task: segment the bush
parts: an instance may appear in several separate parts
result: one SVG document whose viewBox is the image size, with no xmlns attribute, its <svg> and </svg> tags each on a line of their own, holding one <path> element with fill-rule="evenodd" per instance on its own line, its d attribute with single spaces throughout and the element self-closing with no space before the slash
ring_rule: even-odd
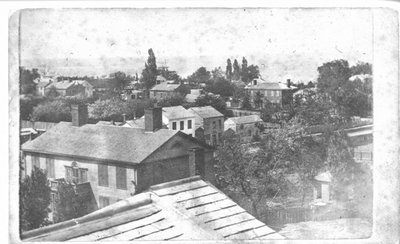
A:
<svg viewBox="0 0 400 244">
<path fill-rule="evenodd" d="M 35 121 L 52 122 L 57 123 L 61 121 L 71 121 L 71 111 L 70 107 L 65 100 L 54 100 L 52 101 L 48 101 L 40 104 L 33 109 L 32 118 Z"/>
</svg>

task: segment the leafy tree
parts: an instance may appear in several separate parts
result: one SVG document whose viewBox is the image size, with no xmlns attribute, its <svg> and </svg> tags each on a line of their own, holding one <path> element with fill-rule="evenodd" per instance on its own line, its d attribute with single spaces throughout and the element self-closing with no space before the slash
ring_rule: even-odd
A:
<svg viewBox="0 0 400 244">
<path fill-rule="evenodd" d="M 258 108 L 262 107 L 263 103 L 263 98 L 262 94 L 258 91 L 255 95 L 253 101 L 256 107 L 257 108 Z"/>
<path fill-rule="evenodd" d="M 242 59 L 242 62 L 241 75 L 241 79 L 244 83 L 248 83 L 249 80 L 248 75 L 248 65 L 247 61 L 244 56 Z"/>
<path fill-rule="evenodd" d="M 230 80 L 232 79 L 232 64 L 230 59 L 227 59 L 226 73 L 226 77 L 229 81 Z"/>
<path fill-rule="evenodd" d="M 31 120 L 34 107 L 35 107 L 39 104 L 42 103 L 47 100 L 47 98 L 40 96 L 35 96 L 30 95 L 21 97 L 20 98 L 20 119 L 23 120 Z"/>
<path fill-rule="evenodd" d="M 119 99 L 110 99 L 106 100 L 99 100 L 90 105 L 88 111 L 89 109 L 89 117 L 95 120 L 120 121 L 122 121 L 122 114 L 126 114 L 127 108 L 127 103 Z"/>
<path fill-rule="evenodd" d="M 112 73 L 110 76 L 115 83 L 115 88 L 121 91 L 122 90 L 123 90 L 125 86 L 127 86 L 129 82 L 129 78 L 124 72 L 118 71 L 119 72 Z"/>
<path fill-rule="evenodd" d="M 36 85 L 33 81 L 37 78 L 41 77 L 40 76 L 37 69 L 28 70 L 23 67 L 19 67 L 19 73 L 20 89 L 20 93 L 23 94 L 30 94 L 34 95 L 36 92 Z"/>
<path fill-rule="evenodd" d="M 45 96 L 51 98 L 55 98 L 61 95 L 57 92 L 57 90 L 55 86 L 52 86 L 46 91 Z"/>
<path fill-rule="evenodd" d="M 260 73 L 259 75 L 259 70 L 258 66 L 254 65 L 251 65 L 247 67 L 246 72 L 247 73 L 244 73 L 242 72 L 245 78 L 246 82 L 247 83 L 252 80 L 259 77 Z M 243 78 L 242 79 L 243 81 Z"/>
<path fill-rule="evenodd" d="M 71 115 L 70 106 L 64 101 L 66 100 L 58 99 L 56 100 L 50 100 L 40 104 L 33 109 L 32 115 L 32 119 L 35 121 L 52 122 L 57 123 L 61 121 L 71 121 Z"/>
<path fill-rule="evenodd" d="M 40 169 L 34 167 L 34 168 L 30 176 L 29 175 L 24 178 L 20 184 L 20 190 L 19 194 L 20 204 L 20 231 L 25 231 L 38 228 L 48 224 L 48 217 L 50 200 L 50 196 L 51 190 L 48 182 L 46 173 Z"/>
<path fill-rule="evenodd" d="M 217 110 L 221 113 L 225 115 L 229 114 L 226 108 L 226 104 L 224 100 L 219 96 L 210 94 L 206 94 L 199 97 L 198 97 L 193 105 L 198 107 L 203 106 L 211 106 Z"/>
<path fill-rule="evenodd" d="M 125 111 L 126 117 L 127 119 L 131 119 L 141 117 L 144 115 L 144 110 L 153 106 L 155 102 L 155 101 L 148 99 L 146 100 L 131 100 L 128 102 L 127 103 L 127 111 Z"/>
<path fill-rule="evenodd" d="M 351 75 L 368 74 L 372 75 L 372 65 L 369 63 L 362 62 L 358 62 L 357 64 L 351 67 Z"/>
<path fill-rule="evenodd" d="M 209 71 L 204 67 L 200 67 L 200 68 L 196 70 L 193 74 L 186 78 L 190 84 L 210 83 L 211 75 Z"/>
<path fill-rule="evenodd" d="M 76 191 L 76 187 L 74 184 L 63 181 L 58 181 L 56 200 L 54 204 L 54 221 L 55 223 L 64 221 L 80 217 L 90 212 L 88 206 L 91 200 L 89 195 L 85 195 L 83 194 L 79 195 Z"/>
<path fill-rule="evenodd" d="M 149 56 L 147 61 L 145 64 L 145 68 L 142 72 L 142 77 L 141 82 L 144 83 L 146 89 L 149 89 L 154 86 L 156 82 L 157 72 L 156 58 L 152 49 L 150 48 L 148 51 Z"/>
<path fill-rule="evenodd" d="M 219 68 L 215 68 L 211 71 L 212 77 L 212 79 L 215 80 L 222 78 L 225 78 L 223 70 L 222 71 L 221 67 L 217 67 Z"/>
<path fill-rule="evenodd" d="M 241 72 L 240 67 L 237 60 L 235 58 L 233 65 L 233 77 L 232 75 L 233 80 L 239 80 L 241 76 Z"/>
<path fill-rule="evenodd" d="M 234 88 L 231 82 L 222 77 L 218 78 L 213 79 L 214 82 L 207 85 L 205 89 L 206 91 L 211 92 L 215 94 L 218 94 L 224 97 L 228 97 L 233 95 L 234 89 Z"/>
<path fill-rule="evenodd" d="M 246 93 L 243 98 L 243 99 L 242 103 L 241 108 L 246 109 L 252 109 L 252 107 L 250 101 L 249 95 Z"/>
</svg>

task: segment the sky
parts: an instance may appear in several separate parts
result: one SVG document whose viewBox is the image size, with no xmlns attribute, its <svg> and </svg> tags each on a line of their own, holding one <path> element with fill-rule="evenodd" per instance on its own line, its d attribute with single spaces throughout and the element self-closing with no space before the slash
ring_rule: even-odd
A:
<svg viewBox="0 0 400 244">
<path fill-rule="evenodd" d="M 99 75 L 118 70 L 130 73 L 141 72 L 148 55 L 147 50 L 151 47 L 155 53 L 158 65 L 165 64 L 184 77 L 194 72 L 197 68 L 204 66 L 210 70 L 219 66 L 225 69 L 227 58 L 236 59 L 241 62 L 243 55 L 252 64 L 259 66 L 262 78 L 270 80 L 280 80 L 288 78 L 295 80 L 315 80 L 317 75 L 317 67 L 326 62 L 338 59 L 346 59 L 352 64 L 359 61 L 372 63 L 373 32 L 372 13 L 367 9 L 96 9 L 22 10 L 20 28 L 21 64 L 29 67 L 46 65 L 49 69 L 58 73 Z"/>
</svg>

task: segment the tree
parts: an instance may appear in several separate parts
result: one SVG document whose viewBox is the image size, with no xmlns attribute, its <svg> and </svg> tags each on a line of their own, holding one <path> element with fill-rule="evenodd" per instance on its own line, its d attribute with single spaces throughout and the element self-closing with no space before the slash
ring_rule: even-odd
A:
<svg viewBox="0 0 400 244">
<path fill-rule="evenodd" d="M 126 114 L 128 109 L 127 105 L 128 104 L 123 101 L 119 99 L 110 99 L 106 100 L 99 100 L 90 105 L 88 111 L 89 109 L 89 116 L 90 118 L 98 121 L 98 120 L 117 121 L 122 121 L 122 114 Z"/>
<path fill-rule="evenodd" d="M 75 218 L 77 218 L 89 213 L 88 208 L 90 201 L 89 196 L 83 194 L 79 195 L 76 191 L 76 187 L 74 184 L 63 181 L 58 181 L 57 192 L 56 199 L 54 205 L 54 223 L 61 222 Z"/>
<path fill-rule="evenodd" d="M 46 91 L 45 96 L 51 98 L 55 98 L 59 96 L 60 95 L 57 90 L 55 86 L 52 86 Z"/>
<path fill-rule="evenodd" d="M 188 79 L 189 84 L 194 84 L 199 85 L 197 84 L 203 83 L 207 84 L 210 83 L 211 75 L 209 71 L 204 67 L 200 67 L 200 68 L 196 70 L 193 74 L 186 78 Z"/>
<path fill-rule="evenodd" d="M 358 62 L 357 64 L 351 67 L 351 75 L 368 74 L 372 75 L 372 65 L 369 63 L 362 62 Z"/>
<path fill-rule="evenodd" d="M 156 58 L 152 49 L 150 48 L 148 51 L 149 56 L 147 61 L 145 64 L 145 68 L 142 72 L 142 75 L 141 82 L 144 83 L 146 89 L 149 89 L 154 86 L 156 82 L 157 72 Z"/>
<path fill-rule="evenodd" d="M 249 95 L 246 93 L 243 98 L 243 99 L 242 103 L 241 108 L 246 109 L 252 109 L 252 107 L 250 101 Z"/>
<path fill-rule="evenodd" d="M 228 97 L 233 95 L 234 89 L 234 88 L 231 82 L 222 77 L 218 78 L 213 79 L 213 83 L 208 84 L 205 89 L 206 91 L 211 92 L 215 94 L 218 94 L 224 97 Z"/>
<path fill-rule="evenodd" d="M 47 178 L 47 173 L 38 168 L 34 167 L 34 168 L 30 176 L 29 175 L 24 178 L 20 184 L 20 190 L 19 194 L 20 204 L 20 231 L 25 231 L 38 228 L 48 224 L 48 217 L 50 201 L 50 196 L 51 190 Z"/>
<path fill-rule="evenodd" d="M 37 69 L 28 70 L 23 67 L 19 67 L 19 73 L 20 89 L 20 93 L 23 94 L 30 94 L 34 95 L 36 92 L 36 83 L 32 81 L 36 80 L 35 79 L 40 77 L 40 76 Z"/>
<path fill-rule="evenodd" d="M 129 77 L 123 72 L 119 71 L 111 74 L 110 75 L 115 83 L 115 88 L 121 91 L 122 90 L 123 90 L 125 86 L 127 86 L 129 82 Z"/>
<path fill-rule="evenodd" d="M 222 71 L 221 67 L 217 67 L 219 68 L 215 68 L 211 71 L 212 77 L 212 79 L 215 80 L 222 78 L 225 78 L 223 70 Z"/>
<path fill-rule="evenodd" d="M 32 115 L 32 119 L 35 121 L 52 122 L 57 123 L 61 121 L 71 121 L 71 115 L 70 106 L 62 99 L 57 99 L 55 100 L 50 100 L 40 104 L 36 106 L 33 110 Z"/>
<path fill-rule="evenodd" d="M 230 80 L 232 79 L 232 64 L 230 59 L 227 59 L 226 73 L 226 77 L 229 81 Z"/>
<path fill-rule="evenodd" d="M 254 103 L 256 108 L 261 108 L 263 104 L 263 97 L 262 95 L 259 91 L 257 92 L 256 93 L 253 100 Z"/>
<path fill-rule="evenodd" d="M 23 120 L 30 120 L 32 119 L 32 115 L 34 108 L 35 107 L 39 104 L 42 103 L 48 99 L 45 97 L 39 96 L 35 96 L 29 95 L 27 96 L 21 96 L 20 99 L 20 119 Z"/>
<path fill-rule="evenodd" d="M 205 94 L 207 95 L 202 95 L 198 97 L 193 105 L 197 107 L 206 106 L 211 106 L 215 109 L 219 111 L 221 113 L 225 115 L 227 115 L 228 112 L 226 108 L 226 104 L 224 100 L 219 96 L 210 94 Z"/>
<path fill-rule="evenodd" d="M 233 74 L 232 76 L 233 80 L 239 80 L 241 77 L 241 72 L 240 67 L 237 60 L 235 58 L 233 65 Z"/>
<path fill-rule="evenodd" d="M 248 83 L 249 80 L 247 76 L 248 74 L 248 69 L 247 71 L 248 65 L 247 61 L 244 56 L 242 59 L 241 77 L 241 79 L 244 83 Z"/>
</svg>

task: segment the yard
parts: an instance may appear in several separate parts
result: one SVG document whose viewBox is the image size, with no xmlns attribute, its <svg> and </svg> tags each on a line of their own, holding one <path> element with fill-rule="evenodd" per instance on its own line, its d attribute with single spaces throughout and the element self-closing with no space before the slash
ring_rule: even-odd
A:
<svg viewBox="0 0 400 244">
<path fill-rule="evenodd" d="M 322 221 L 312 221 L 287 224 L 279 231 L 279 233 L 289 239 L 340 239 L 363 238 L 367 238 L 371 235 L 372 231 L 372 220 L 364 218 L 345 218 L 347 219 L 342 219 Z"/>
</svg>

